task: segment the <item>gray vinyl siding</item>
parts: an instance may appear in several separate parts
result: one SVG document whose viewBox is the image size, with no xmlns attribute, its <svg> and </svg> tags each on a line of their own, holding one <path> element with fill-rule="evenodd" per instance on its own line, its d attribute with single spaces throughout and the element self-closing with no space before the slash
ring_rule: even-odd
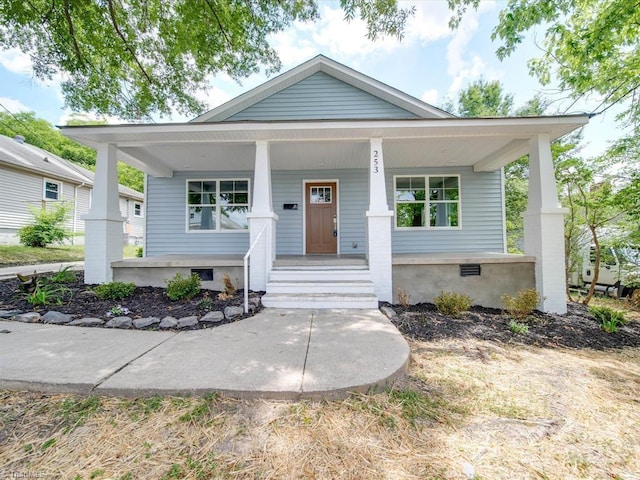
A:
<svg viewBox="0 0 640 480">
<path fill-rule="evenodd" d="M 253 172 L 176 172 L 172 178 L 156 178 L 148 175 L 146 220 L 147 224 L 146 239 L 146 256 L 156 256 L 166 254 L 245 254 L 249 247 L 249 230 L 242 232 L 186 232 L 186 179 L 221 179 L 225 178 L 250 179 L 250 189 L 253 190 Z"/>
<path fill-rule="evenodd" d="M 29 206 L 40 207 L 42 204 L 42 190 L 43 182 L 42 177 L 14 170 L 4 168 L 0 168 L 0 201 L 0 229 L 12 230 L 16 230 L 30 222 L 32 217 L 29 211 Z"/>
<path fill-rule="evenodd" d="M 282 90 L 226 119 L 228 121 L 252 120 L 256 121 L 283 120 L 342 119 L 409 119 L 418 117 L 414 114 L 322 72 L 318 72 L 295 84 Z"/>
<path fill-rule="evenodd" d="M 467 252 L 477 251 L 488 252 L 504 252 L 502 208 L 501 171 L 475 173 L 471 167 L 464 168 L 420 168 L 387 170 L 386 175 L 388 200 L 390 208 L 394 208 L 393 175 L 417 175 L 460 174 L 461 216 L 461 229 L 437 229 L 412 231 L 392 229 L 393 253 Z"/>
<path fill-rule="evenodd" d="M 318 180 L 338 180 L 339 224 L 340 254 L 366 254 L 366 232 L 365 213 L 368 203 L 368 178 L 366 170 L 333 170 L 311 171 L 304 171 L 272 171 L 273 193 L 273 205 L 275 213 L 280 217 L 277 223 L 276 248 L 276 255 L 300 255 L 304 252 L 303 240 L 304 216 L 303 182 Z M 283 206 L 286 202 L 298 204 L 298 210 L 284 210 Z M 358 247 L 353 248 L 354 242 Z"/>
<path fill-rule="evenodd" d="M 83 232 L 85 231 L 83 216 L 89 212 L 91 199 L 91 188 L 87 187 L 77 187 L 77 191 L 76 218 L 76 232 Z"/>
</svg>

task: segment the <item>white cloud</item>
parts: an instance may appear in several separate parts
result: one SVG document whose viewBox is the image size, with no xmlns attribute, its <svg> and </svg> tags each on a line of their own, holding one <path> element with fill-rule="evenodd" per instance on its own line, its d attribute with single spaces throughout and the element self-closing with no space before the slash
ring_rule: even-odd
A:
<svg viewBox="0 0 640 480">
<path fill-rule="evenodd" d="M 482 14 L 495 8 L 495 2 L 481 2 L 479 9 L 477 11 L 469 10 L 448 45 L 446 55 L 448 64 L 447 71 L 453 79 L 449 89 L 449 93 L 453 94 L 462 88 L 463 84 L 477 78 L 482 76 L 490 80 L 500 76 L 499 73 L 487 68 L 486 63 L 480 56 L 474 55 L 469 58 L 468 53 L 470 50 L 469 45 L 475 34 L 479 25 L 479 19 Z"/>
<path fill-rule="evenodd" d="M 0 52 L 0 63 L 4 68 L 13 73 L 31 75 L 32 69 L 32 63 L 30 57 L 22 52 L 18 49 L 8 49 Z"/>
<path fill-rule="evenodd" d="M 318 51 L 317 47 L 309 40 L 302 37 L 301 35 L 306 28 L 306 24 L 298 23 L 293 28 L 277 33 L 270 38 L 270 42 L 281 60 L 284 68 L 286 68 L 297 65 L 317 55 Z"/>
<path fill-rule="evenodd" d="M 448 22 L 451 14 L 445 2 L 424 2 L 402 1 L 398 3 L 400 8 L 406 8 L 414 4 L 416 8 L 414 16 L 409 19 L 407 23 L 405 35 L 403 42 L 408 42 L 419 41 L 424 45 L 451 35 L 451 30 L 449 29 Z"/>
<path fill-rule="evenodd" d="M 435 105 L 438 99 L 439 94 L 437 89 L 429 89 L 424 92 L 421 97 L 421 100 L 429 104 L 434 105 Z"/>
<path fill-rule="evenodd" d="M 344 18 L 344 11 L 338 8 L 334 9 L 324 5 L 321 14 L 321 19 L 313 25 L 312 39 L 318 46 L 327 48 L 331 57 L 343 58 L 360 57 L 366 55 L 388 53 L 399 47 L 400 43 L 397 39 L 389 37 L 380 38 L 374 42 L 368 39 L 366 25 L 361 19 L 355 19 L 348 23 Z"/>
<path fill-rule="evenodd" d="M 12 113 L 15 113 L 23 111 L 33 111 L 33 109 L 25 105 L 20 101 L 16 99 L 9 97 L 0 97 L 0 103 L 4 108 L 0 110 L 0 111 L 5 112 L 4 107 Z"/>
</svg>

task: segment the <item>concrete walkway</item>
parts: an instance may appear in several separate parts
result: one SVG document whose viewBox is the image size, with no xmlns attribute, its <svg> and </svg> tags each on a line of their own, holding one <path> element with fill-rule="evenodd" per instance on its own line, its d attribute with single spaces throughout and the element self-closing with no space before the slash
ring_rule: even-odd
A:
<svg viewBox="0 0 640 480">
<path fill-rule="evenodd" d="M 57 272 L 67 267 L 73 270 L 82 270 L 84 267 L 84 261 L 79 261 L 77 262 L 63 262 L 22 266 L 8 267 L 0 268 L 0 280 L 2 280 L 15 277 L 18 273 L 22 275 L 31 275 L 36 271 L 40 273 Z"/>
<path fill-rule="evenodd" d="M 0 388 L 131 396 L 219 393 L 241 398 L 313 399 L 345 397 L 349 391 L 365 391 L 387 385 L 405 373 L 409 358 L 409 347 L 403 337 L 379 310 L 290 310 L 266 309 L 254 317 L 216 328 L 176 333 L 75 327 L 0 321 Z"/>
</svg>

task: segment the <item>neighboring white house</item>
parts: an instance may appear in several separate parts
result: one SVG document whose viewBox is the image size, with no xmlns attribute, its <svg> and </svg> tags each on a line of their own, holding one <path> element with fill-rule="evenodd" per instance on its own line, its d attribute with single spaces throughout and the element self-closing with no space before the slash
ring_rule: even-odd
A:
<svg viewBox="0 0 640 480">
<path fill-rule="evenodd" d="M 29 207 L 43 208 L 64 201 L 71 207 L 66 228 L 73 233 L 72 243 L 84 244 L 85 225 L 82 217 L 88 213 L 91 207 L 94 178 L 93 172 L 35 146 L 27 144 L 20 135 L 13 139 L 0 134 L 0 243 L 9 244 L 18 244 L 17 230 L 33 221 Z M 119 184 L 119 206 L 122 217 L 126 218 L 123 224 L 122 231 L 126 242 L 142 244 L 144 233 L 144 194 Z"/>
<path fill-rule="evenodd" d="M 249 253 L 249 289 L 266 291 L 262 302 L 269 307 L 374 307 L 381 301 L 394 301 L 399 289 L 410 295 L 411 302 L 430 301 L 443 290 L 468 293 L 480 305 L 500 307 L 500 295 L 534 287 L 545 297 L 539 308 L 555 312 L 566 312 L 564 262 L 563 217 L 556 190 L 550 142 L 588 123 L 587 115 L 504 118 L 458 118 L 321 55 L 186 123 L 63 127 L 64 134 L 98 150 L 94 204 L 86 220 L 93 225 L 87 234 L 85 278 L 89 283 L 107 282 L 114 278 L 158 286 L 177 271 L 196 271 L 219 288 L 223 272 L 230 274 L 242 288 L 243 257 Z M 118 159 L 147 172 L 145 258 L 121 261 L 121 251 L 110 246 L 122 227 L 117 210 L 116 165 Z M 507 255 L 506 248 L 503 166 L 529 153 L 529 199 L 525 219 L 525 255 Z"/>
</svg>

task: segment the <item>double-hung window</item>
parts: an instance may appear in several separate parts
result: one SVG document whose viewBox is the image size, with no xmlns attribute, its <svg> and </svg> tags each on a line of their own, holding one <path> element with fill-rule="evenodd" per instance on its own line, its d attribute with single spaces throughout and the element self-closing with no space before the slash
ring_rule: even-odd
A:
<svg viewBox="0 0 640 480">
<path fill-rule="evenodd" d="M 249 179 L 225 179 L 223 180 L 187 180 L 187 231 L 237 231 L 248 230 L 247 214 L 249 209 Z"/>
<path fill-rule="evenodd" d="M 60 182 L 52 181 L 54 180 L 44 179 L 43 184 L 43 200 L 51 200 L 56 201 L 61 199 L 61 195 L 62 187 Z"/>
<path fill-rule="evenodd" d="M 460 185 L 459 176 L 426 175 L 413 175 L 411 176 L 394 176 L 395 221 L 397 229 L 422 228 L 460 228 Z"/>
</svg>

